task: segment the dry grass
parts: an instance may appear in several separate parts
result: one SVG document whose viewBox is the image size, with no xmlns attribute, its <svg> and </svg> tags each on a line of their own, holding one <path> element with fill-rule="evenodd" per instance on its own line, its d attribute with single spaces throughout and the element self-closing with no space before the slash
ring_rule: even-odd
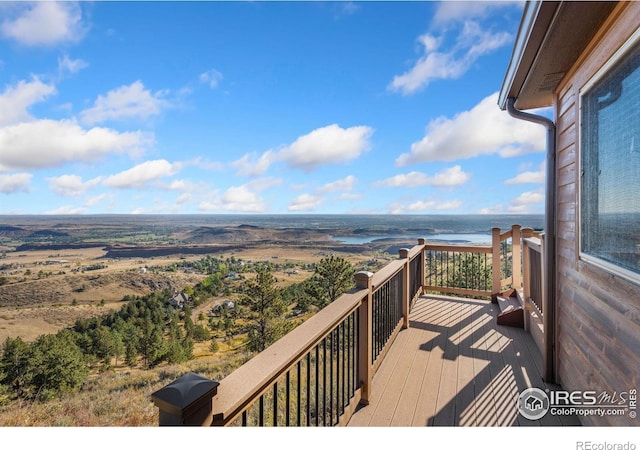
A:
<svg viewBox="0 0 640 450">
<path fill-rule="evenodd" d="M 80 391 L 46 403 L 23 401 L 17 401 L 0 408 L 0 427 L 145 427 L 158 425 L 158 410 L 151 400 L 151 394 L 185 373 L 192 372 L 214 379 L 221 379 L 245 361 L 239 352 L 220 352 L 214 356 L 202 357 L 184 364 L 160 367 L 149 370 L 119 368 L 113 372 L 95 374 L 85 383 Z"/>
</svg>

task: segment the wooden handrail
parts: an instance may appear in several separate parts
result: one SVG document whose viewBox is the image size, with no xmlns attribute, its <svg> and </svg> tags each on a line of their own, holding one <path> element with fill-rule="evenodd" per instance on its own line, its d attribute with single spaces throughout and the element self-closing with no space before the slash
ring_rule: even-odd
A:
<svg viewBox="0 0 640 450">
<path fill-rule="evenodd" d="M 479 246 L 464 245 L 452 244 L 448 245 L 436 244 L 426 244 L 426 250 L 437 251 L 451 251 L 473 253 L 485 253 L 489 254 L 492 253 L 492 246 L 485 246 L 477 245 Z"/>
<path fill-rule="evenodd" d="M 372 281 L 372 289 L 374 292 L 381 286 L 404 268 L 406 261 L 398 259 L 391 262 L 377 272 L 373 274 Z"/>
<path fill-rule="evenodd" d="M 214 424 L 221 424 L 230 421 L 244 410 L 257 397 L 263 393 L 276 380 L 300 359 L 346 317 L 358 308 L 368 293 L 366 289 L 356 289 L 348 293 L 344 294 L 310 318 L 291 332 L 287 334 L 226 377 L 221 381 L 214 404 L 213 413 Z"/>
</svg>

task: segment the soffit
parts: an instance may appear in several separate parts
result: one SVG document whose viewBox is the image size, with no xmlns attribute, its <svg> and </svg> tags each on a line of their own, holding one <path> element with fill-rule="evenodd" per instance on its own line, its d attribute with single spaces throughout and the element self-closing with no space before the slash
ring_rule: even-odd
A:
<svg viewBox="0 0 640 450">
<path fill-rule="evenodd" d="M 530 2 L 526 5 L 511 61 L 500 92 L 499 105 L 502 109 L 506 109 L 506 98 L 516 97 L 515 107 L 522 110 L 551 106 L 553 99 L 553 92 L 565 74 L 569 71 L 615 6 L 617 2 L 611 1 L 564 1 L 562 2 Z"/>
</svg>

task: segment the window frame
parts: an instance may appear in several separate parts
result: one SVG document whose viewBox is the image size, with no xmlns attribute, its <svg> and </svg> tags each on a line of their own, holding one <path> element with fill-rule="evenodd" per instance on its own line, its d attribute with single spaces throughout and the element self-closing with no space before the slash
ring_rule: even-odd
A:
<svg viewBox="0 0 640 450">
<path fill-rule="evenodd" d="M 583 129 L 583 96 L 587 95 L 596 84 L 604 77 L 610 73 L 621 59 L 628 55 L 628 52 L 632 51 L 634 46 L 640 42 L 640 27 L 627 39 L 624 43 L 588 81 L 582 87 L 578 93 L 578 99 L 579 105 L 578 112 L 577 153 L 578 151 L 577 192 L 577 225 L 576 233 L 579 235 L 577 241 L 579 260 L 606 271 L 611 274 L 621 277 L 635 284 L 640 285 L 640 273 L 633 271 L 611 262 L 602 259 L 592 254 L 583 251 L 583 176 L 583 171 L 584 151 L 582 143 Z"/>
</svg>

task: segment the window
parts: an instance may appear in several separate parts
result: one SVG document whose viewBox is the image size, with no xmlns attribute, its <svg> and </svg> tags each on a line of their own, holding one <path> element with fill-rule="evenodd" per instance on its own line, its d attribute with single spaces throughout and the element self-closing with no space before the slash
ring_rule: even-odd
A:
<svg viewBox="0 0 640 450">
<path fill-rule="evenodd" d="M 581 258 L 640 283 L 640 33 L 636 32 L 634 36 L 596 75 L 581 93 L 581 128 L 580 241 Z"/>
</svg>

